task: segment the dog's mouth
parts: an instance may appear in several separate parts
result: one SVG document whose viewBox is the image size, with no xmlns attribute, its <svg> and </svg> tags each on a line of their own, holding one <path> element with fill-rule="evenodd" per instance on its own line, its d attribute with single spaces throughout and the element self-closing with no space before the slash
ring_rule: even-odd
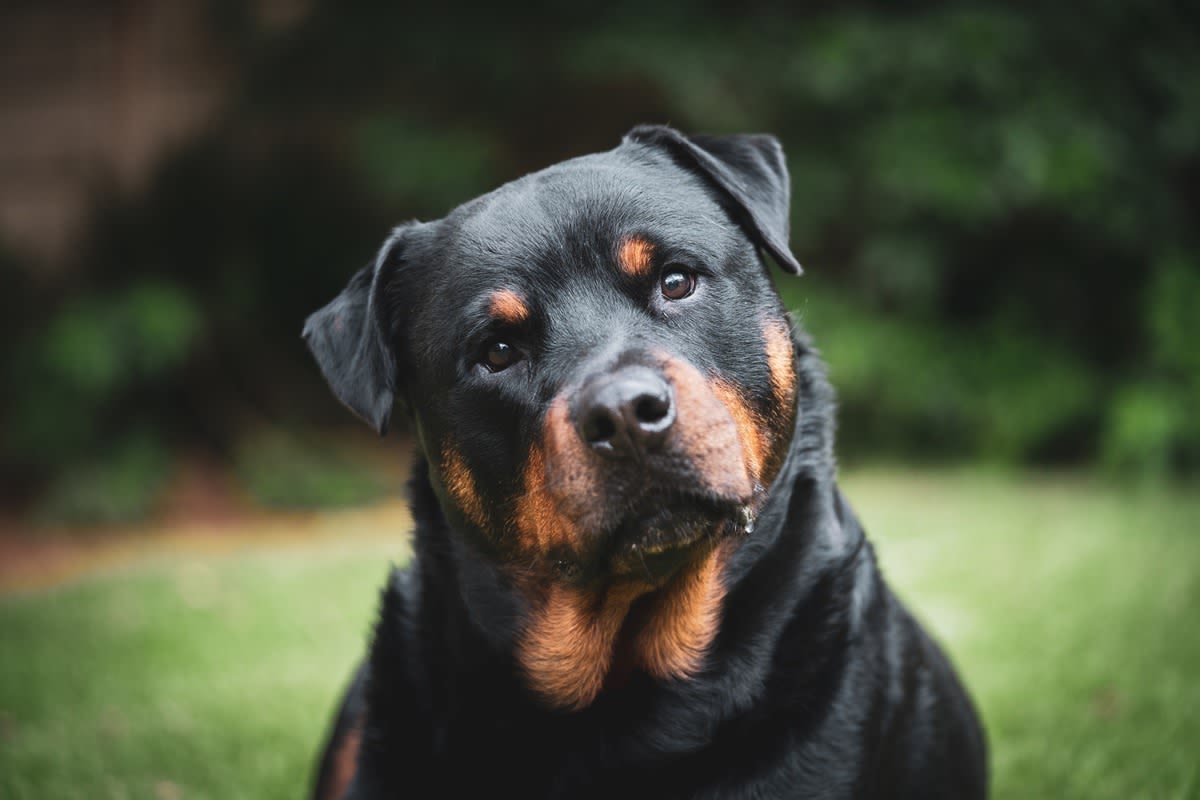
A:
<svg viewBox="0 0 1200 800">
<path fill-rule="evenodd" d="M 729 538 L 749 535 L 753 530 L 756 514 L 755 508 L 751 503 L 701 496 L 686 497 L 649 497 L 626 516 L 613 532 L 611 552 L 608 567 L 611 577 L 617 580 L 643 580 L 655 585 L 662 584 L 682 567 L 709 552 L 722 541 Z"/>
</svg>

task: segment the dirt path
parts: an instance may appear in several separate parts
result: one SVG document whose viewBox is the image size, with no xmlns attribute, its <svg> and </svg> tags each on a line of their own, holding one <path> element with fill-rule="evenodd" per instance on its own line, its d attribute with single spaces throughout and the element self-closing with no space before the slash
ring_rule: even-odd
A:
<svg viewBox="0 0 1200 800">
<path fill-rule="evenodd" d="M 365 509 L 282 513 L 246 512 L 233 519 L 159 522 L 135 527 L 78 530 L 0 531 L 0 593 L 41 589 L 64 583 L 83 575 L 158 556 L 188 554 L 218 555 L 251 546 L 287 547 L 300 546 L 341 538 L 401 540 L 411 528 L 411 518 L 405 504 L 397 499 Z"/>
<path fill-rule="evenodd" d="M 352 438 L 349 446 L 397 487 L 396 499 L 365 508 L 304 511 L 270 511 L 256 508 L 236 484 L 226 468 L 201 457 L 183 456 L 152 520 L 133 525 L 49 528 L 34 526 L 0 510 L 0 593 L 49 588 L 86 574 L 165 555 L 226 553 L 247 547 L 277 547 L 298 546 L 345 537 L 400 540 L 411 530 L 411 517 L 399 491 L 405 479 L 411 444 L 401 437 L 385 452 L 375 440 L 365 443 Z"/>
</svg>

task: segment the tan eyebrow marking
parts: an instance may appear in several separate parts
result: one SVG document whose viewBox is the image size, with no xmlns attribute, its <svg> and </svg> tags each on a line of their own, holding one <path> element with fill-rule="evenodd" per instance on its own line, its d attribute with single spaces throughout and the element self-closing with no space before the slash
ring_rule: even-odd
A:
<svg viewBox="0 0 1200 800">
<path fill-rule="evenodd" d="M 623 241 L 618 252 L 618 265 L 623 272 L 631 277 L 643 277 L 650 273 L 655 248 L 653 244 L 646 239 L 636 236 L 631 236 Z"/>
<path fill-rule="evenodd" d="M 495 292 L 491 295 L 489 303 L 489 311 L 490 315 L 504 322 L 514 325 L 520 324 L 528 319 L 530 312 L 525 300 L 517 293 L 511 290 L 506 289 Z"/>
</svg>

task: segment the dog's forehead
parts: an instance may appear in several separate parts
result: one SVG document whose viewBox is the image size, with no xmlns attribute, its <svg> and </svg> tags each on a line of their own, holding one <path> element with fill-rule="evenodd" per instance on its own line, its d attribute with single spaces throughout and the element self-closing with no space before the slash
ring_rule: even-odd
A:
<svg viewBox="0 0 1200 800">
<path fill-rule="evenodd" d="M 698 258 L 716 260 L 737 235 L 736 228 L 701 179 L 665 160 L 613 151 L 569 160 L 511 182 L 455 210 L 444 222 L 442 246 L 447 268 L 473 271 L 472 283 L 494 279 L 533 277 L 547 268 L 560 269 L 586 255 L 601 258 L 625 236 L 645 235 L 696 251 Z"/>
</svg>

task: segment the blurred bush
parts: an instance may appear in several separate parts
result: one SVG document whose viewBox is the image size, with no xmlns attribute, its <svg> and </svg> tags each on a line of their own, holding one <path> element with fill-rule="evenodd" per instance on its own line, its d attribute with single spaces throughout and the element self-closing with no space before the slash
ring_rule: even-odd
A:
<svg viewBox="0 0 1200 800">
<path fill-rule="evenodd" d="M 773 2 L 682 4 L 605 3 L 601 16 L 580 5 L 553 18 L 545 9 L 507 9 L 502 21 L 439 7 L 419 10 L 355 0 L 313 4 L 300 23 L 282 32 L 262 28 L 249 5 L 213 2 L 208 24 L 226 46 L 235 87 L 219 124 L 166 159 L 145 193 L 99 201 L 92 232 L 69 279 L 14 280 L 0 325 L 6 376 L 3 479 L 60 498 L 62 476 L 98 469 L 148 435 L 166 447 L 200 443 L 234 464 L 264 502 L 291 502 L 237 442 L 256 428 L 320 426 L 348 420 L 321 382 L 296 336 L 303 318 L 335 293 L 396 221 L 434 217 L 498 183 L 568 156 L 613 146 L 633 123 L 662 121 L 693 132 L 771 131 L 784 141 L 793 178 L 793 247 L 810 274 L 780 286 L 828 356 L 840 398 L 842 442 L 849 454 L 1099 464 L 1119 472 L 1161 477 L 1200 469 L 1200 233 L 1200 6 L 1171 1 L 1090 3 L 1083 22 L 1076 7 L 1051 4 L 854 3 L 793 7 Z"/>
<path fill-rule="evenodd" d="M 843 292 L 813 286 L 819 279 L 797 281 L 786 276 L 780 279 L 780 291 L 806 329 L 810 331 L 827 362 L 839 399 L 839 446 L 843 454 L 860 457 L 990 458 L 1010 463 L 1026 463 L 1044 458 L 1047 447 L 1068 448 L 1070 443 L 1057 444 L 1082 425 L 1095 426 L 1097 378 L 1069 352 L 1048 348 L 1034 336 L 993 324 L 982 324 L 951 335 L 937 325 L 918 323 L 881 312 L 869 313 Z"/>
<path fill-rule="evenodd" d="M 27 346 L 16 351 L 10 377 L 12 413 L 18 424 L 12 425 L 9 446 L 15 459 L 39 467 L 98 455 L 109 443 L 112 425 L 122 427 L 127 418 L 141 415 L 122 413 L 120 406 L 136 404 L 138 391 L 150 391 L 179 367 L 194 346 L 200 330 L 200 318 L 192 299 L 178 288 L 158 280 L 144 280 L 122 290 L 74 298 L 29 333 Z M 138 418 L 135 423 L 140 428 L 146 420 Z"/>
<path fill-rule="evenodd" d="M 262 507 L 287 509 L 352 506 L 379 500 L 395 491 L 395 486 L 367 461 L 355 458 L 346 448 L 309 439 L 302 440 L 283 431 L 261 430 L 251 435 L 238 445 L 234 461 L 235 475 L 252 499 Z"/>
<path fill-rule="evenodd" d="M 1175 253 L 1164 256 L 1154 271 L 1141 311 L 1149 352 L 1131 368 L 1129 377 L 1119 384 L 1110 401 L 1103 440 L 1103 459 L 1110 468 L 1156 478 L 1179 471 L 1193 471 L 1200 467 L 1200 295 L 1200 269 L 1184 255 Z"/>
<path fill-rule="evenodd" d="M 38 500 L 33 516 L 36 523 L 55 525 L 67 524 L 124 523 L 140 520 L 154 511 L 161 492 L 167 484 L 170 474 L 170 458 L 160 438 L 141 432 L 118 437 L 115 447 L 99 458 L 86 457 L 57 472 Z"/>
</svg>

